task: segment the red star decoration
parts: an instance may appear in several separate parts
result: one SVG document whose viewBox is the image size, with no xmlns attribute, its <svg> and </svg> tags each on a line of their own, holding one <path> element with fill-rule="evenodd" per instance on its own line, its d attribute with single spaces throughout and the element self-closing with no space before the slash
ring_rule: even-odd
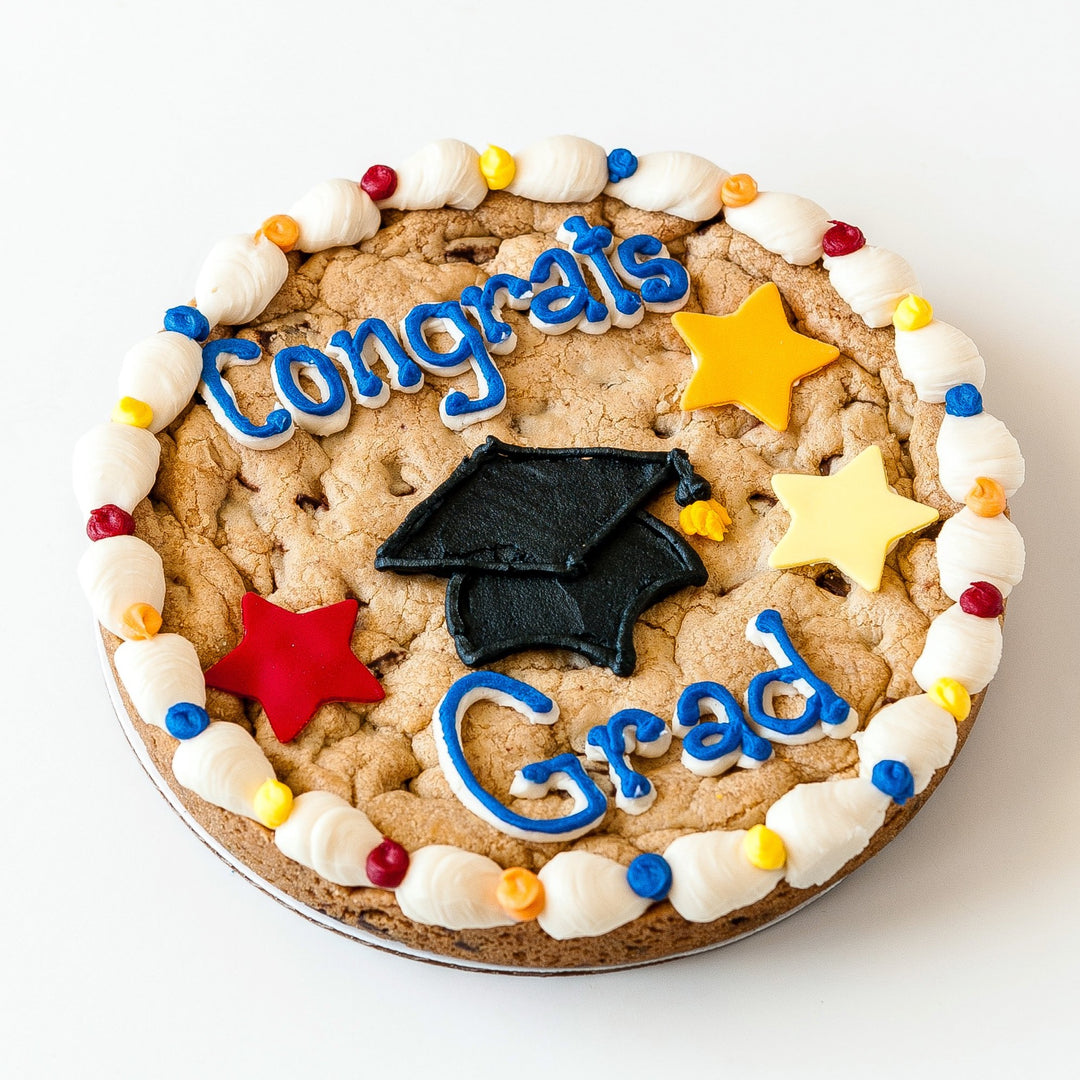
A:
<svg viewBox="0 0 1080 1080">
<path fill-rule="evenodd" d="M 249 591 L 242 598 L 243 637 L 240 644 L 204 673 L 207 686 L 259 701 L 278 740 L 283 743 L 293 740 L 322 704 L 335 701 L 375 702 L 386 696 L 380 684 L 351 651 L 350 640 L 359 606 L 354 598 L 304 613 L 292 613 Z"/>
</svg>

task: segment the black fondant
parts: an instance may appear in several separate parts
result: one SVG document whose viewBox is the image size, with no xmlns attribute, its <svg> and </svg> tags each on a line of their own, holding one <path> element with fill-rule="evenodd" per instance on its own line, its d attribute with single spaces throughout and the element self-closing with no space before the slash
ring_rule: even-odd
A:
<svg viewBox="0 0 1080 1080">
<path fill-rule="evenodd" d="M 452 576 L 446 594 L 447 625 L 464 663 L 478 666 L 520 650 L 539 647 L 564 648 L 581 653 L 597 664 L 608 666 L 617 675 L 631 675 L 636 663 L 632 629 L 639 615 L 651 605 L 682 587 L 704 584 L 708 575 L 695 552 L 677 533 L 647 513 L 639 512 L 590 554 L 587 573 L 574 577 L 537 573 L 513 574 L 472 570 Z"/>
<path fill-rule="evenodd" d="M 678 483 L 677 497 L 708 498 L 708 484 L 694 473 L 684 451 L 649 452 L 607 448 L 522 448 L 489 438 L 416 508 L 377 551 L 377 569 L 448 576 L 447 624 L 465 664 L 479 664 L 531 647 L 571 648 L 625 676 L 634 668 L 633 625 L 641 611 L 683 586 L 704 584 L 708 573 L 687 540 L 639 508 L 668 484 Z"/>
</svg>

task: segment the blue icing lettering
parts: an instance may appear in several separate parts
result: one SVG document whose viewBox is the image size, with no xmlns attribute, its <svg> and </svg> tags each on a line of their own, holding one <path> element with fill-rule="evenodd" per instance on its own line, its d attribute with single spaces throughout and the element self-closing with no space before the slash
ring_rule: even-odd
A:
<svg viewBox="0 0 1080 1080">
<path fill-rule="evenodd" d="M 307 345 L 297 345 L 282 349 L 274 357 L 272 367 L 272 381 L 279 398 L 297 426 L 318 435 L 328 435 L 341 430 L 347 425 L 351 407 L 349 398 L 341 375 L 334 363 L 326 354 Z M 317 401 L 299 384 L 299 377 L 302 372 L 318 387 L 321 397 Z"/>
<path fill-rule="evenodd" d="M 452 376 L 468 370 L 473 359 L 471 333 L 474 338 L 477 334 L 457 301 L 418 304 L 409 311 L 402 322 L 402 339 L 406 350 L 425 371 L 442 376 Z M 447 333 L 453 340 L 455 346 L 448 351 L 440 351 L 429 345 L 427 338 L 428 331 Z"/>
<path fill-rule="evenodd" d="M 587 732 L 585 752 L 590 761 L 607 762 L 618 808 L 639 815 L 653 805 L 657 792 L 649 779 L 631 766 L 631 755 L 655 758 L 667 753 L 673 734 L 682 740 L 682 764 L 698 776 L 718 776 L 732 767 L 755 768 L 772 758 L 774 742 L 791 745 L 810 742 L 827 735 L 834 738 L 848 737 L 858 726 L 858 713 L 811 669 L 792 644 L 778 611 L 766 609 L 748 622 L 747 639 L 767 649 L 780 666 L 754 677 L 746 694 L 748 719 L 730 691 L 719 683 L 704 680 L 687 686 L 679 697 L 670 729 L 661 718 L 644 709 L 624 708 Z M 520 798 L 539 798 L 559 789 L 572 795 L 572 812 L 556 819 L 534 819 L 512 811 L 484 789 L 470 769 L 461 742 L 461 724 L 470 706 L 483 699 L 516 710 L 531 723 L 554 724 L 560 715 L 557 705 L 535 688 L 498 672 L 476 671 L 457 679 L 435 710 L 434 729 L 440 763 L 453 792 L 470 811 L 508 835 L 531 840 L 570 840 L 590 832 L 605 816 L 608 801 L 573 753 L 565 753 L 519 768 L 508 793 Z M 915 782 L 906 763 L 888 760 L 877 763 L 872 778 L 874 786 L 900 804 L 912 796 Z M 665 861 L 658 856 L 643 856 L 629 884 L 640 896 L 660 900 L 671 886 Z M 778 717 L 771 704 L 777 693 L 803 696 L 803 713 L 791 719 Z"/>
<path fill-rule="evenodd" d="M 586 753 L 590 760 L 607 761 L 611 778 L 616 787 L 616 805 L 625 812 L 639 814 L 647 810 L 657 798 L 655 788 L 645 776 L 632 769 L 629 763 L 629 754 L 636 754 L 645 757 L 656 757 L 662 755 L 670 745 L 671 733 L 662 719 L 643 709 L 625 709 L 616 713 L 606 724 L 592 727 L 587 734 Z"/>
<path fill-rule="evenodd" d="M 780 667 L 755 676 L 746 692 L 746 710 L 752 728 L 772 741 L 792 745 L 815 741 L 825 735 L 835 738 L 847 737 L 858 727 L 858 713 L 825 682 L 816 675 L 794 647 L 785 629 L 779 612 L 767 608 L 749 622 L 746 633 L 751 642 L 767 649 Z M 787 695 L 800 694 L 805 700 L 801 715 L 788 719 L 778 718 L 771 702 L 777 694 Z"/>
<path fill-rule="evenodd" d="M 529 311 L 530 323 L 549 335 L 561 334 L 577 327 L 585 332 L 597 334 L 605 332 L 612 324 L 607 307 L 593 297 L 589 291 L 578 262 L 572 253 L 563 249 L 549 249 L 538 255 L 530 274 L 530 281 L 535 288 Z"/>
<path fill-rule="evenodd" d="M 511 352 L 517 344 L 517 338 L 510 324 L 501 318 L 502 308 L 506 304 L 517 310 L 527 310 L 532 298 L 531 283 L 512 274 L 498 273 L 487 279 L 482 289 L 477 286 L 468 286 L 462 292 L 460 302 L 462 307 L 473 314 L 479 324 L 492 353 L 503 354 Z"/>
<path fill-rule="evenodd" d="M 558 719 L 558 708 L 546 695 L 524 683 L 496 672 L 478 671 L 463 676 L 452 685 L 436 709 L 434 728 L 439 759 L 449 784 L 463 804 L 479 817 L 506 834 L 526 840 L 557 841 L 574 839 L 593 829 L 607 813 L 607 799 L 587 774 L 580 760 L 569 753 L 527 765 L 518 772 L 510 789 L 512 795 L 527 798 L 539 798 L 554 790 L 567 791 L 574 800 L 573 812 L 560 818 L 536 819 L 515 813 L 482 787 L 468 764 L 461 741 L 461 723 L 470 706 L 480 700 L 487 700 L 517 710 L 531 723 L 552 724 Z"/>
<path fill-rule="evenodd" d="M 459 302 L 447 302 L 417 305 L 406 315 L 402 325 L 405 348 L 421 367 L 433 374 L 448 376 L 459 374 L 473 367 L 478 385 L 478 398 L 471 399 L 463 392 L 454 389 L 440 402 L 440 414 L 447 427 L 459 431 L 471 424 L 493 417 L 502 411 L 506 403 L 506 387 L 501 375 L 488 353 L 482 333 L 471 323 Z M 452 337 L 455 346 L 447 352 L 438 351 L 427 342 L 428 328 L 432 325 Z"/>
<path fill-rule="evenodd" d="M 414 361 L 404 351 L 396 334 L 382 319 L 369 318 L 362 321 L 354 332 L 338 331 L 332 336 L 327 351 L 345 365 L 356 400 L 366 408 L 378 408 L 389 399 L 390 390 L 372 370 L 376 357 L 381 359 L 390 376 L 390 385 L 396 390 L 414 394 L 423 386 L 423 373 Z"/>
<path fill-rule="evenodd" d="M 719 776 L 732 767 L 755 768 L 772 756 L 772 745 L 749 728 L 737 701 L 727 688 L 715 682 L 702 681 L 689 685 L 680 696 L 672 726 L 674 734 L 683 740 L 682 764 L 698 776 Z M 706 712 L 716 717 L 716 721 L 702 721 Z"/>
<path fill-rule="evenodd" d="M 472 369 L 479 385 L 475 399 L 454 388 L 440 403 L 441 420 L 454 431 L 499 414 L 506 406 L 506 385 L 491 355 L 503 355 L 515 349 L 518 339 L 503 309 L 527 310 L 530 322 L 549 336 L 576 329 L 595 334 L 636 325 L 647 311 L 672 312 L 683 306 L 689 294 L 689 275 L 657 238 L 642 234 L 616 243 L 609 227 L 590 225 L 581 214 L 565 220 L 557 236 L 568 248 L 551 248 L 537 256 L 527 280 L 505 272 L 496 273 L 481 286 L 467 286 L 458 300 L 417 305 L 403 318 L 400 337 L 382 318 L 365 318 L 353 332 L 334 332 L 324 352 L 307 346 L 292 346 L 270 367 L 282 408 L 274 409 L 262 425 L 244 418 L 224 373 L 230 365 L 254 363 L 260 354 L 252 343 L 232 338 L 205 346 L 202 391 L 215 418 L 238 441 L 251 448 L 270 449 L 285 442 L 296 425 L 321 436 L 344 428 L 352 405 L 334 360 L 345 369 L 354 398 L 362 407 L 377 408 L 389 401 L 391 389 L 414 394 L 424 385 L 424 371 L 448 378 Z M 166 312 L 165 327 L 201 341 L 210 326 L 196 308 L 180 306 Z M 632 174 L 637 160 L 628 151 L 617 150 L 608 161 L 621 178 Z M 449 334 L 454 347 L 442 352 L 431 345 L 427 335 L 434 329 Z M 304 389 L 299 377 L 303 373 L 320 388 L 317 399 Z M 389 376 L 389 386 L 373 372 L 377 360 L 383 363 Z M 591 294 L 587 276 L 593 279 L 603 299 Z"/>
<path fill-rule="evenodd" d="M 677 261 L 669 257 L 666 248 L 658 239 L 647 234 L 638 234 L 620 242 L 616 252 L 616 270 L 623 279 L 639 288 L 645 308 L 650 311 L 668 313 L 676 311 L 683 307 L 689 295 L 690 281 L 686 269 Z"/>
<path fill-rule="evenodd" d="M 258 362 L 261 352 L 255 343 L 242 339 L 224 338 L 207 343 L 202 350 L 202 375 L 199 390 L 218 423 L 240 443 L 250 448 L 271 449 L 284 443 L 291 437 L 294 429 L 292 417 L 285 409 L 277 408 L 270 412 L 263 424 L 257 424 L 245 417 L 238 407 L 233 389 L 223 374 L 231 365 L 247 366 Z"/>
<path fill-rule="evenodd" d="M 575 215 L 565 221 L 557 234 L 560 241 L 569 245 L 571 251 L 581 263 L 589 268 L 605 300 L 613 325 L 620 328 L 630 328 L 640 323 L 645 311 L 641 297 L 623 286 L 608 257 L 614 246 L 614 239 L 610 229 L 601 226 L 591 227 L 581 215 Z"/>
</svg>

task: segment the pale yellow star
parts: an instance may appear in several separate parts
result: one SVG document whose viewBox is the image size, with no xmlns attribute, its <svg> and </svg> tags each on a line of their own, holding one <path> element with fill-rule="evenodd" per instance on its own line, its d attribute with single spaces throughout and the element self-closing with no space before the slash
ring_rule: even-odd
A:
<svg viewBox="0 0 1080 1080">
<path fill-rule="evenodd" d="M 775 430 L 786 430 L 789 419 L 792 389 L 799 380 L 821 369 L 839 356 L 838 348 L 797 332 L 789 325 L 777 286 L 770 281 L 753 291 L 734 313 L 722 316 L 682 311 L 671 316 L 672 323 L 691 351 L 696 366 L 679 405 L 683 411 L 735 403 Z"/>
<path fill-rule="evenodd" d="M 773 489 L 792 519 L 788 530 L 769 556 L 769 566 L 780 569 L 822 562 L 831 563 L 870 592 L 879 590 L 885 558 L 892 545 L 902 537 L 932 523 L 939 516 L 935 509 L 899 495 L 889 488 L 881 448 L 872 444 L 835 475 L 776 474 L 772 478 Z"/>
</svg>

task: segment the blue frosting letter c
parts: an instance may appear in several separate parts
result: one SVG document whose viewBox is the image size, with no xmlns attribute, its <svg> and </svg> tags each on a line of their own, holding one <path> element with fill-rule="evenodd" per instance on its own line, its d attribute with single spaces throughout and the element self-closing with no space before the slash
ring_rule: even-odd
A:
<svg viewBox="0 0 1080 1080">
<path fill-rule="evenodd" d="M 236 365 L 247 366 L 258 362 L 262 352 L 258 345 L 246 339 L 218 339 L 204 345 L 202 351 L 202 373 L 199 390 L 211 412 L 220 425 L 240 443 L 250 448 L 273 449 L 288 440 L 293 434 L 293 422 L 289 413 L 280 407 L 271 411 L 263 424 L 254 423 L 241 412 L 233 390 L 223 374 L 228 367 Z"/>
</svg>

